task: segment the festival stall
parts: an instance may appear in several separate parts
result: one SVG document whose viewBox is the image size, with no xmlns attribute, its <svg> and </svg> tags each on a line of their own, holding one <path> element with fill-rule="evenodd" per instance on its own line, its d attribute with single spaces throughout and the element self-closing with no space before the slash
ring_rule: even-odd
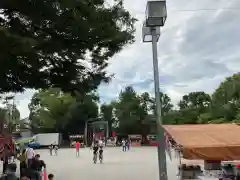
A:
<svg viewBox="0 0 240 180">
<path fill-rule="evenodd" d="M 142 140 L 142 135 L 139 135 L 135 134 L 133 135 L 128 135 L 128 137 L 131 143 L 131 146 L 141 146 Z"/>
<path fill-rule="evenodd" d="M 147 135 L 147 139 L 150 146 L 158 146 L 159 143 L 158 143 L 156 135 Z"/>
<path fill-rule="evenodd" d="M 179 153 L 181 153 L 180 158 L 179 172 L 181 179 L 189 179 L 198 176 L 202 172 L 198 166 L 182 164 L 181 157 L 190 160 L 204 160 L 204 169 L 209 171 L 222 170 L 223 169 L 221 163 L 223 161 L 229 161 L 240 160 L 240 138 L 237 137 L 240 131 L 240 127 L 235 124 L 206 124 L 204 125 L 164 125 L 165 133 L 175 141 L 176 145 L 179 149 Z"/>
<path fill-rule="evenodd" d="M 75 145 L 77 141 L 81 143 L 83 146 L 84 144 L 84 135 L 82 134 L 75 134 L 73 135 L 69 135 L 70 145 L 71 147 L 75 147 Z M 82 145 L 81 147 L 83 147 Z"/>
<path fill-rule="evenodd" d="M 240 132 L 240 127 L 235 124 L 207 124 L 203 125 L 163 125 L 166 132 L 176 143 L 182 147 L 182 152 L 183 158 L 188 159 L 195 160 L 193 159 L 214 160 L 226 161 L 231 160 L 240 160 L 240 139 L 238 136 Z"/>
</svg>

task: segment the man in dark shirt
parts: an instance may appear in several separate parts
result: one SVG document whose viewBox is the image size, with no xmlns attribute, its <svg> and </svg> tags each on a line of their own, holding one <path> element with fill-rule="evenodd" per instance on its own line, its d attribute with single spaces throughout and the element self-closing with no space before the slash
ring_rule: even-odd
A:
<svg viewBox="0 0 240 180">
<path fill-rule="evenodd" d="M 97 154 L 99 148 L 97 144 L 94 144 L 93 151 L 94 156 L 96 154 Z"/>
<path fill-rule="evenodd" d="M 30 174 L 31 172 L 32 179 L 40 180 L 41 178 L 40 174 L 43 168 L 46 168 L 46 165 L 44 161 L 42 160 L 40 160 L 40 155 L 38 154 L 36 154 L 29 169 L 30 169 Z"/>
<path fill-rule="evenodd" d="M 50 152 L 50 156 L 52 156 L 52 152 L 54 148 L 53 144 L 52 143 L 49 147 Z"/>
<path fill-rule="evenodd" d="M 93 147 L 93 160 L 95 164 L 97 160 L 97 156 L 98 150 L 99 148 L 97 143 L 95 143 Z"/>
</svg>

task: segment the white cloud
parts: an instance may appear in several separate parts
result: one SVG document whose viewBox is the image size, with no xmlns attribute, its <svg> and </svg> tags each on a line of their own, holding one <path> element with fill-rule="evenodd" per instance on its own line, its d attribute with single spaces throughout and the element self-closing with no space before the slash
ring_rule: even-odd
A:
<svg viewBox="0 0 240 180">
<path fill-rule="evenodd" d="M 176 104 L 183 94 L 193 91 L 205 91 L 211 94 L 214 90 L 225 77 L 239 71 L 240 67 L 240 47 L 239 38 L 240 26 L 239 21 L 240 15 L 240 11 L 236 10 L 231 10 L 231 8 L 240 8 L 240 0 L 234 0 L 230 1 L 222 0 L 167 0 L 168 16 L 166 23 L 162 30 L 162 34 L 159 40 L 158 46 L 158 50 L 160 78 L 161 89 L 169 95 L 174 103 Z M 119 92 L 127 85 L 132 85 L 139 92 L 146 91 L 152 93 L 154 92 L 153 86 L 152 57 L 151 44 L 143 44 L 141 38 L 141 29 L 147 0 L 125 0 L 125 7 L 139 20 L 136 24 L 136 41 L 133 45 L 128 45 L 123 51 L 113 57 L 108 68 L 109 73 L 115 73 L 115 77 L 109 85 L 103 84 L 99 89 L 100 96 L 102 101 L 108 101 L 117 98 Z M 27 105 L 33 93 L 27 92 L 23 95 L 19 95 L 19 106 L 23 117 L 28 114 L 28 110 Z M 219 9 L 217 10 L 202 10 L 200 9 Z M 186 10 L 198 10 L 196 11 L 184 11 Z"/>
<path fill-rule="evenodd" d="M 158 44 L 158 50 L 160 78 L 160 88 L 170 96 L 175 105 L 183 95 L 192 91 L 205 91 L 211 94 L 214 90 L 225 77 L 239 71 L 240 65 L 239 57 L 240 55 L 239 50 L 240 46 L 239 41 L 240 24 L 237 22 L 240 17 L 240 12 L 233 9 L 240 7 L 240 1 L 210 0 L 194 0 L 190 1 L 184 0 L 167 0 L 168 17 Z M 146 1 L 130 0 L 132 1 L 125 1 L 126 8 L 139 20 L 136 25 L 137 29 L 136 36 L 136 41 L 133 45 L 129 46 L 113 58 L 108 70 L 115 73 L 115 77 L 109 85 L 102 85 L 99 89 L 102 99 L 107 101 L 115 98 L 121 89 L 128 85 L 132 85 L 137 91 L 141 92 L 145 91 L 154 93 L 153 86 L 152 59 L 151 44 L 143 44 L 141 41 L 141 26 L 143 21 Z M 196 11 L 186 11 L 188 10 L 198 10 Z"/>
<path fill-rule="evenodd" d="M 21 118 L 25 118 L 29 116 L 29 112 L 28 105 L 29 104 L 32 97 L 34 93 L 34 91 L 32 90 L 28 90 L 23 93 L 17 93 L 15 97 L 15 102 L 20 112 Z"/>
</svg>

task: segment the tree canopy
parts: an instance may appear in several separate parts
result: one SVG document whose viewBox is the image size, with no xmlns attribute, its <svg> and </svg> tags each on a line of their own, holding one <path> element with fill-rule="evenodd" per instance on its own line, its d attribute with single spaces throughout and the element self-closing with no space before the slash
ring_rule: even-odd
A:
<svg viewBox="0 0 240 180">
<path fill-rule="evenodd" d="M 33 125 L 41 126 L 51 128 L 63 132 L 84 132 L 85 122 L 90 119 L 100 119 L 108 122 L 110 132 L 115 131 L 122 134 L 142 134 L 145 138 L 147 134 L 152 134 L 156 133 L 155 98 L 147 92 L 137 93 L 132 86 L 126 86 L 119 94 L 118 98 L 109 103 L 105 103 L 98 107 L 99 99 L 95 93 L 90 93 L 83 95 L 73 96 L 69 93 L 65 93 L 57 88 L 51 88 L 47 90 L 40 90 L 34 95 L 29 106 L 31 113 L 30 119 Z M 231 77 L 229 77 L 223 82 L 219 86 L 212 95 L 202 91 L 192 92 L 185 95 L 180 99 L 179 103 L 174 106 L 171 102 L 171 98 L 165 93 L 161 92 L 162 116 L 163 124 L 196 124 L 219 123 L 240 123 L 239 85 L 240 79 L 240 74 L 235 74 Z"/>
<path fill-rule="evenodd" d="M 49 1 L 43 0 L 36 0 L 32 1 L 22 0 L 1 0 L 0 5 L 0 62 L 2 75 L 0 79 L 1 83 L 0 89 L 0 93 L 7 92 L 23 92 L 25 88 L 44 89 L 51 87 L 61 88 L 64 92 L 73 92 L 76 90 L 84 93 L 96 89 L 102 81 L 108 81 L 110 77 L 106 73 L 105 69 L 108 64 L 108 59 L 121 50 L 125 45 L 133 42 L 135 29 L 134 24 L 135 20 L 123 6 L 123 0 L 115 0 L 113 5 L 107 5 L 106 1 L 102 0 L 64 0 L 60 1 L 54 0 Z"/>
<path fill-rule="evenodd" d="M 215 123 L 240 122 L 240 72 L 230 77 L 226 78 L 215 91 L 211 96 L 203 91 L 191 92 L 183 96 L 177 105 L 173 106 L 170 97 L 166 94 L 161 92 L 162 114 L 162 119 L 164 124 L 196 124 Z M 139 133 L 143 135 L 147 133 L 155 133 L 156 128 L 154 111 L 155 113 L 155 99 L 147 92 L 140 94 L 134 91 L 133 87 L 126 87 L 125 90 L 121 91 L 113 109 L 113 116 L 118 125 L 117 129 L 119 132 L 131 134 L 132 133 Z"/>
<path fill-rule="evenodd" d="M 4 106 L 0 108 L 0 131 L 3 131 L 2 127 L 3 129 L 4 127 L 4 131 L 6 131 L 11 132 L 16 130 L 16 126 L 23 126 L 23 124 L 21 120 L 20 119 L 20 112 L 17 107 L 13 100 L 12 104 L 9 100 L 13 98 L 11 98 L 7 97 L 4 101 L 3 106 L 4 104 Z"/>
<path fill-rule="evenodd" d="M 73 96 L 68 93 L 63 93 L 60 89 L 56 88 L 51 88 L 47 90 L 41 90 L 35 93 L 32 98 L 30 105 L 29 103 L 30 115 L 29 117 L 31 126 L 32 126 L 33 130 L 38 131 L 42 129 L 42 131 L 53 131 L 65 133 L 67 132 L 72 133 L 78 133 L 83 131 L 85 123 L 85 121 L 91 118 L 96 118 L 98 115 L 98 105 L 96 104 L 98 99 L 95 94 L 88 94 L 83 96 L 77 95 L 79 96 Z"/>
</svg>

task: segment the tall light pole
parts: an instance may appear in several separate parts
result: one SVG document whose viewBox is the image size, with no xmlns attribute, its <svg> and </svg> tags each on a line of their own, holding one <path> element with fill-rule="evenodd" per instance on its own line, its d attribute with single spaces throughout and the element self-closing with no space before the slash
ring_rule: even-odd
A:
<svg viewBox="0 0 240 180">
<path fill-rule="evenodd" d="M 166 1 L 164 0 L 159 0 L 155 1 L 149 1 L 147 2 L 146 13 L 146 19 L 143 25 L 142 34 L 143 38 L 143 42 L 152 42 L 153 65 L 154 77 L 155 96 L 156 106 L 156 114 L 157 134 L 157 138 L 159 143 L 158 148 L 158 153 L 159 175 L 159 179 L 162 180 L 166 180 L 168 179 L 167 174 L 167 165 L 166 161 L 165 144 L 164 130 L 162 126 L 161 109 L 160 89 L 159 84 L 159 77 L 157 47 L 157 42 L 160 36 L 160 26 L 164 26 L 167 16 L 166 5 Z"/>
</svg>

